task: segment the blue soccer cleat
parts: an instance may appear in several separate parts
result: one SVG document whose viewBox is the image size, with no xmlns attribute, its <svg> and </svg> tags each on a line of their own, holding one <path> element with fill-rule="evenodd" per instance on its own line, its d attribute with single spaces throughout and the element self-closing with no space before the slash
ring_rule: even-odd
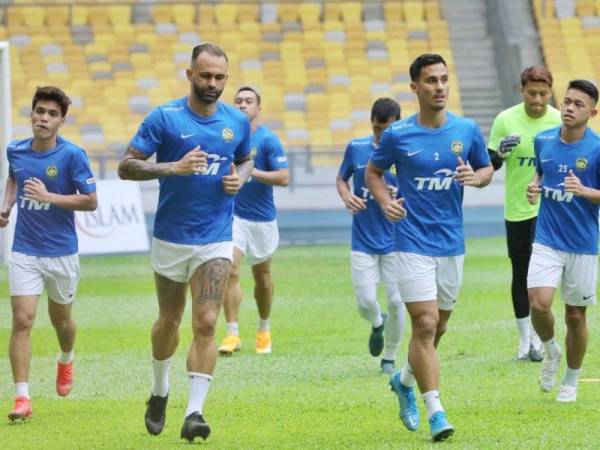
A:
<svg viewBox="0 0 600 450">
<path fill-rule="evenodd" d="M 417 408 L 416 399 L 414 388 L 403 385 L 400 380 L 400 372 L 398 372 L 390 378 L 390 382 L 391 390 L 395 392 L 398 397 L 400 409 L 399 414 L 403 424 L 410 431 L 416 431 L 419 425 L 419 413 Z"/>
<path fill-rule="evenodd" d="M 433 414 L 429 420 L 430 429 L 433 441 L 438 442 L 443 441 L 450 437 L 454 433 L 454 429 L 452 425 L 448 422 L 445 411 L 438 411 Z"/>
</svg>

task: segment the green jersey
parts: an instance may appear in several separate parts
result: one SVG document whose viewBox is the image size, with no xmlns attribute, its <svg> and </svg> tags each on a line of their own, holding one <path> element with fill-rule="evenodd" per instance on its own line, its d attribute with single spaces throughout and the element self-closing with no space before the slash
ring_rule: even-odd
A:
<svg viewBox="0 0 600 450">
<path fill-rule="evenodd" d="M 538 213 L 539 203 L 532 205 L 527 201 L 526 194 L 527 185 L 531 182 L 535 169 L 534 140 L 535 135 L 544 130 L 555 127 L 561 123 L 560 112 L 548 104 L 546 112 L 541 118 L 533 118 L 526 113 L 524 104 L 520 103 L 499 113 L 493 123 L 488 148 L 493 151 L 497 150 L 501 140 L 509 135 L 517 135 L 521 137 L 520 144 L 516 146 L 504 161 L 506 166 L 505 183 L 505 197 L 504 216 L 507 221 L 522 221 L 536 217 Z"/>
</svg>

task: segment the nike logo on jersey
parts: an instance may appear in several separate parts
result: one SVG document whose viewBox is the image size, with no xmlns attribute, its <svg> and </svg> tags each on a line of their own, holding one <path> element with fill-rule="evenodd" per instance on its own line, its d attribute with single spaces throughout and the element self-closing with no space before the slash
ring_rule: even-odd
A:
<svg viewBox="0 0 600 450">
<path fill-rule="evenodd" d="M 411 151 L 407 152 L 407 156 L 410 157 L 411 157 L 421 152 L 423 150 L 416 150 L 418 151 L 409 152 Z"/>
<path fill-rule="evenodd" d="M 14 168 L 13 173 L 16 173 L 23 170 L 23 168 L 18 168 L 20 169 L 15 169 Z"/>
<path fill-rule="evenodd" d="M 183 133 L 180 135 L 181 139 L 186 139 L 190 137 L 195 135 L 195 133 L 191 134 L 183 134 Z"/>
<path fill-rule="evenodd" d="M 357 168 L 358 169 L 362 169 L 367 167 L 367 165 L 357 165 L 356 169 Z"/>
<path fill-rule="evenodd" d="M 541 163 L 543 163 L 548 162 L 554 160 L 551 158 L 549 159 L 541 159 Z"/>
</svg>

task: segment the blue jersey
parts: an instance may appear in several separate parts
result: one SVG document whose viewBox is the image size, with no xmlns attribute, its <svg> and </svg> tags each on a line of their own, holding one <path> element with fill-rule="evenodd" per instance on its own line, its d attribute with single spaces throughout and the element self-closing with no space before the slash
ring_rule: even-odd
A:
<svg viewBox="0 0 600 450">
<path fill-rule="evenodd" d="M 13 141 L 7 146 L 7 156 L 9 164 L 9 176 L 17 181 L 16 205 L 18 210 L 12 251 L 34 256 L 54 257 L 75 254 L 78 250 L 78 242 L 76 233 L 74 211 L 34 200 L 26 197 L 23 189 L 25 180 L 35 177 L 43 182 L 48 192 L 64 195 L 88 194 L 96 191 L 96 183 L 90 168 L 87 156 L 84 150 L 58 135 L 56 146 L 52 149 L 42 152 L 31 150 L 32 138 Z"/>
<path fill-rule="evenodd" d="M 237 194 L 234 203 L 234 215 L 247 220 L 261 222 L 272 221 L 276 219 L 276 210 L 273 199 L 273 186 L 258 181 L 251 177 Z M 278 137 L 266 127 L 260 125 L 251 136 L 250 143 L 251 153 L 254 159 L 254 168 L 265 171 L 275 171 L 288 168 L 288 163 L 281 143 Z"/>
<path fill-rule="evenodd" d="M 600 136 L 589 128 L 586 129 L 584 137 L 578 142 L 567 144 L 560 140 L 560 126 L 542 132 L 536 135 L 534 145 L 537 172 L 542 178 L 541 204 L 536 227 L 535 242 L 565 252 L 596 255 L 598 251 L 598 206 L 587 200 L 564 191 L 564 179 L 571 169 L 584 186 L 600 190 Z"/>
<path fill-rule="evenodd" d="M 374 147 L 373 136 L 351 140 L 346 149 L 342 163 L 339 170 L 339 176 L 346 182 L 351 176 L 353 180 L 353 191 L 355 195 L 366 200 L 366 209 L 353 215 L 352 228 L 352 250 L 374 255 L 388 254 L 394 250 L 394 224 L 387 219 L 379 206 L 370 193 L 365 183 L 365 174 L 370 155 Z M 397 186 L 395 178 L 390 172 L 385 172 L 385 180 L 388 185 Z"/>
<path fill-rule="evenodd" d="M 234 107 L 218 102 L 215 113 L 207 117 L 200 116 L 191 111 L 185 97 L 170 102 L 155 109 L 145 118 L 129 145 L 147 156 L 156 153 L 157 163 L 178 161 L 197 146 L 208 155 L 208 169 L 201 174 L 165 176 L 159 179 L 159 199 L 154 225 L 154 237 L 173 243 L 192 245 L 228 241 L 232 239 L 233 197 L 223 192 L 222 177 L 230 173 L 230 167 L 234 160 L 245 159 L 249 154 L 250 125 L 245 115 Z"/>
<path fill-rule="evenodd" d="M 416 114 L 394 123 L 383 132 L 380 145 L 371 156 L 372 163 L 384 170 L 396 164 L 399 189 L 399 196 L 405 198 L 404 205 L 407 211 L 406 218 L 396 223 L 395 248 L 398 251 L 415 253 L 427 256 L 454 256 L 464 254 L 464 237 L 462 208 L 463 188 L 455 179 L 459 156 L 475 170 L 490 165 L 490 161 L 482 134 L 475 122 L 448 112 L 446 116 L 446 123 L 438 128 L 425 128 L 418 123 Z"/>
</svg>

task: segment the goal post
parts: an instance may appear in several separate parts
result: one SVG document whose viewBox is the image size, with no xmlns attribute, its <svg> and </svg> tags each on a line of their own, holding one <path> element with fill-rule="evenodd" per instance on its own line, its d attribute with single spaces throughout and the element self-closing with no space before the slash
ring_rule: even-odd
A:
<svg viewBox="0 0 600 450">
<path fill-rule="evenodd" d="M 6 148 L 12 137 L 11 79 L 10 74 L 10 50 L 9 43 L 4 41 L 0 41 L 0 205 L 3 204 L 4 194 L 8 172 L 8 164 L 6 156 Z M 10 231 L 12 227 L 8 227 L 0 230 L 0 238 L 1 242 L 0 249 L 0 261 L 7 263 L 10 250 Z"/>
</svg>

